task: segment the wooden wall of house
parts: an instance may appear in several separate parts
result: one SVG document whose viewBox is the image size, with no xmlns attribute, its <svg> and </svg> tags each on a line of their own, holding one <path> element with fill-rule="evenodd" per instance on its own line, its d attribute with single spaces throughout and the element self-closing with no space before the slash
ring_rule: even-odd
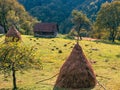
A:
<svg viewBox="0 0 120 90">
<path fill-rule="evenodd" d="M 37 37 L 44 37 L 49 38 L 56 37 L 57 36 L 57 32 L 53 32 L 54 34 L 53 35 L 51 34 L 47 35 L 34 32 L 34 36 Z"/>
</svg>

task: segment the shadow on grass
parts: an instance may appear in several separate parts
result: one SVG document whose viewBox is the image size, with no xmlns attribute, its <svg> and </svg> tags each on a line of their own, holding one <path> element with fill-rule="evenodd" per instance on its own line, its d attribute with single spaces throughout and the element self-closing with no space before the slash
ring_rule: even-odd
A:
<svg viewBox="0 0 120 90">
<path fill-rule="evenodd" d="M 31 36 L 33 37 L 27 37 L 30 39 L 34 39 L 39 40 L 40 38 L 43 39 L 53 39 L 57 37 L 37 37 Z"/>
<path fill-rule="evenodd" d="M 1 88 L 0 90 L 13 90 L 10 88 Z"/>
<path fill-rule="evenodd" d="M 116 55 L 117 58 L 120 58 L 120 55 Z"/>
<path fill-rule="evenodd" d="M 70 89 L 62 88 L 54 87 L 53 90 L 93 90 L 90 88 L 84 88 L 74 89 Z"/>
<path fill-rule="evenodd" d="M 53 90 L 94 90 L 90 88 L 83 88 L 75 89 L 63 88 L 54 87 Z M 18 88 L 15 90 L 38 90 L 36 87 L 32 88 L 28 88 L 24 87 L 25 88 Z M 1 89 L 0 90 L 14 90 L 11 88 L 3 88 Z M 40 90 L 40 89 L 39 88 L 39 90 Z"/>
<path fill-rule="evenodd" d="M 5 36 L 5 34 L 0 34 L 0 38 L 1 37 Z"/>
<path fill-rule="evenodd" d="M 18 88 L 14 90 L 33 90 L 35 90 L 33 89 L 37 90 L 34 88 Z M 13 90 L 12 88 L 3 88 L 1 89 L 0 90 Z"/>
</svg>

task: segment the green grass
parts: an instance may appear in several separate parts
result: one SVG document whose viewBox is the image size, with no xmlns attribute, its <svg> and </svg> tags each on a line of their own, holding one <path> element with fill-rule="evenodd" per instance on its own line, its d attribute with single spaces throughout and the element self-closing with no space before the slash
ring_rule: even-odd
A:
<svg viewBox="0 0 120 90">
<path fill-rule="evenodd" d="M 36 82 L 38 82 L 40 81 L 51 77 L 58 73 L 60 68 L 64 62 L 70 54 L 75 43 L 75 40 L 72 40 L 60 38 L 49 38 L 51 39 L 43 38 L 35 38 L 32 36 L 22 36 L 24 44 L 30 46 L 28 45 L 34 46 L 37 50 L 37 55 L 40 60 L 41 60 L 43 67 L 43 69 L 39 71 L 37 70 L 30 70 L 22 74 L 18 72 L 17 75 L 17 84 L 20 89 L 21 90 L 53 90 L 54 85 L 57 77 L 55 77 L 47 81 L 36 84 Z M 95 62 L 92 65 L 97 76 L 97 80 L 101 83 L 106 87 L 106 90 L 120 90 L 120 45 L 116 43 L 116 44 L 101 42 L 87 41 L 83 40 L 85 41 L 80 41 L 80 45 L 81 45 L 86 56 L 90 61 Z M 9 77 L 7 81 L 5 81 L 3 76 L 4 75 L 0 74 L 0 90 L 11 90 L 12 86 L 12 77 Z M 97 85 L 94 90 L 104 90 Z M 0 38 L 0 42 L 3 43 L 4 41 L 4 36 L 1 36 Z M 63 51 L 61 52 L 63 53 L 58 53 L 59 50 Z"/>
</svg>

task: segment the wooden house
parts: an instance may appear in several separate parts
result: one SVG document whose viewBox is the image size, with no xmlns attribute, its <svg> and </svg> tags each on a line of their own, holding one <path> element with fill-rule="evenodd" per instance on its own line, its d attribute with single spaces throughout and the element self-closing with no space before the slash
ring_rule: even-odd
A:
<svg viewBox="0 0 120 90">
<path fill-rule="evenodd" d="M 37 37 L 56 37 L 59 30 L 58 27 L 58 25 L 54 23 L 38 23 L 34 25 L 34 31 L 33 29 L 34 33 L 34 36 Z"/>
</svg>

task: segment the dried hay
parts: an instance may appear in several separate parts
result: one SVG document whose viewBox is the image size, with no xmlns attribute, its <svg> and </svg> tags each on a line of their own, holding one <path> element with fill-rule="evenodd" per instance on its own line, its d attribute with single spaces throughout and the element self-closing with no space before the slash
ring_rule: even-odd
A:
<svg viewBox="0 0 120 90">
<path fill-rule="evenodd" d="M 89 89 L 90 90 L 90 88 L 94 88 L 96 84 L 96 77 L 90 64 L 90 62 L 86 59 L 86 56 L 84 54 L 82 50 L 82 49 L 79 44 L 77 44 L 74 47 L 69 57 L 68 58 L 65 63 L 63 64 L 63 66 L 61 67 L 60 72 L 55 84 L 54 90 L 59 90 L 59 89 L 55 89 L 55 88 L 67 88 L 65 90 L 68 89 L 68 90 L 81 90 L 82 88 L 86 88 L 84 89 L 85 90 L 85 89 L 88 90 Z M 60 90 L 62 90 L 62 89 L 60 89 Z M 64 89 L 63 90 L 64 90 Z"/>
<path fill-rule="evenodd" d="M 21 41 L 22 40 L 20 32 L 18 32 L 18 30 L 13 26 L 11 26 L 8 31 L 5 38 L 5 42 L 14 42 Z"/>
</svg>

